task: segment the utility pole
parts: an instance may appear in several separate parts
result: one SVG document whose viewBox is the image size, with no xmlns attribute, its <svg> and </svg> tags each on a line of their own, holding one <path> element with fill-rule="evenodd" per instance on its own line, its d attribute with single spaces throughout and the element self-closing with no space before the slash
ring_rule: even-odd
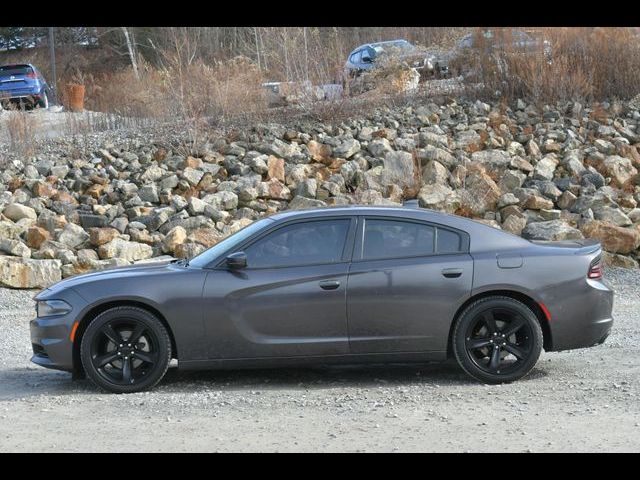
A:
<svg viewBox="0 0 640 480">
<path fill-rule="evenodd" d="M 57 104 L 57 82 L 56 69 L 54 35 L 54 27 L 49 27 L 49 44 L 50 54 L 51 76 L 51 85 L 53 97 L 52 99 L 54 104 Z"/>
</svg>

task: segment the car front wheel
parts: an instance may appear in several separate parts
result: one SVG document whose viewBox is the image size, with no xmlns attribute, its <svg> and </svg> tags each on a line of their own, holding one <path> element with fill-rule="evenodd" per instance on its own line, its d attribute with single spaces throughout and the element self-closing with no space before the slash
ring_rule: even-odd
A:
<svg viewBox="0 0 640 480">
<path fill-rule="evenodd" d="M 462 312 L 454 328 L 453 337 L 453 351 L 460 366 L 470 375 L 481 382 L 490 383 L 507 383 L 521 378 L 528 374 L 536 363 L 541 353 L 543 342 L 542 330 L 535 314 L 524 304 L 510 297 L 492 296 L 475 301 Z"/>
<path fill-rule="evenodd" d="M 171 358 L 171 342 L 167 330 L 158 318 L 146 310 L 135 307 L 124 306 L 109 309 L 97 316 L 89 325 L 81 340 L 80 354 L 83 367 L 88 377 L 98 386 L 108 391 L 116 393 L 129 393 L 141 391 L 155 386 L 165 375 Z"/>
</svg>

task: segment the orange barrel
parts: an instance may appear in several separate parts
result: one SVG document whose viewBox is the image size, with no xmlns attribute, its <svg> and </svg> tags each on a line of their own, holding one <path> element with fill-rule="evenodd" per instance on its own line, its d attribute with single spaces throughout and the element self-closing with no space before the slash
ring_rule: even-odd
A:
<svg viewBox="0 0 640 480">
<path fill-rule="evenodd" d="M 67 84 L 67 97 L 70 110 L 74 112 L 82 112 L 84 109 L 84 104 L 85 86 L 78 84 Z"/>
</svg>

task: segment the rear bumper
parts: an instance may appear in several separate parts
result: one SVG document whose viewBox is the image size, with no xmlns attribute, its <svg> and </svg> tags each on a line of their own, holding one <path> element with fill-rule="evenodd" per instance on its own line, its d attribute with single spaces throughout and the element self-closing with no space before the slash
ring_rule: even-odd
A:
<svg viewBox="0 0 640 480">
<path fill-rule="evenodd" d="M 19 90 L 15 91 L 6 90 L 4 91 L 0 91 L 0 102 L 6 103 L 11 102 L 23 101 L 35 103 L 41 99 L 44 91 L 23 90 Z"/>
<path fill-rule="evenodd" d="M 586 279 L 583 283 L 571 288 L 572 292 L 565 289 L 558 289 L 555 295 L 561 295 L 565 298 L 555 298 L 545 303 L 551 312 L 551 319 L 549 323 L 552 343 L 550 351 L 557 351 L 589 347 L 602 344 L 610 334 L 613 323 L 612 315 L 614 292 L 603 281 Z"/>
</svg>

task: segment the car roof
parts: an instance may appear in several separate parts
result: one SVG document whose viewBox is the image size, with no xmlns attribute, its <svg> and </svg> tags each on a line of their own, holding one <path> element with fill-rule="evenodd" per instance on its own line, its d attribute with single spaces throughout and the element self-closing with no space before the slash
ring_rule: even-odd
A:
<svg viewBox="0 0 640 480">
<path fill-rule="evenodd" d="M 268 217 L 277 222 L 299 219 L 307 219 L 338 216 L 368 215 L 420 220 L 460 230 L 469 234 L 471 241 L 471 251 L 478 251 L 489 249 L 519 248 L 532 245 L 527 240 L 507 232 L 468 218 L 424 208 L 403 206 L 341 205 L 327 207 L 307 209 L 282 211 Z"/>
<path fill-rule="evenodd" d="M 35 67 L 31 64 L 3 64 L 5 65 L 0 65 L 0 68 L 12 68 L 25 67 L 29 67 L 34 69 L 37 67 Z"/>
<path fill-rule="evenodd" d="M 377 46 L 386 45 L 403 42 L 404 43 L 411 44 L 411 42 L 410 42 L 405 39 L 397 39 L 395 40 L 391 40 L 378 42 L 374 42 L 363 44 L 353 49 L 350 53 L 351 54 L 356 51 L 366 47 L 373 47 Z"/>
</svg>

